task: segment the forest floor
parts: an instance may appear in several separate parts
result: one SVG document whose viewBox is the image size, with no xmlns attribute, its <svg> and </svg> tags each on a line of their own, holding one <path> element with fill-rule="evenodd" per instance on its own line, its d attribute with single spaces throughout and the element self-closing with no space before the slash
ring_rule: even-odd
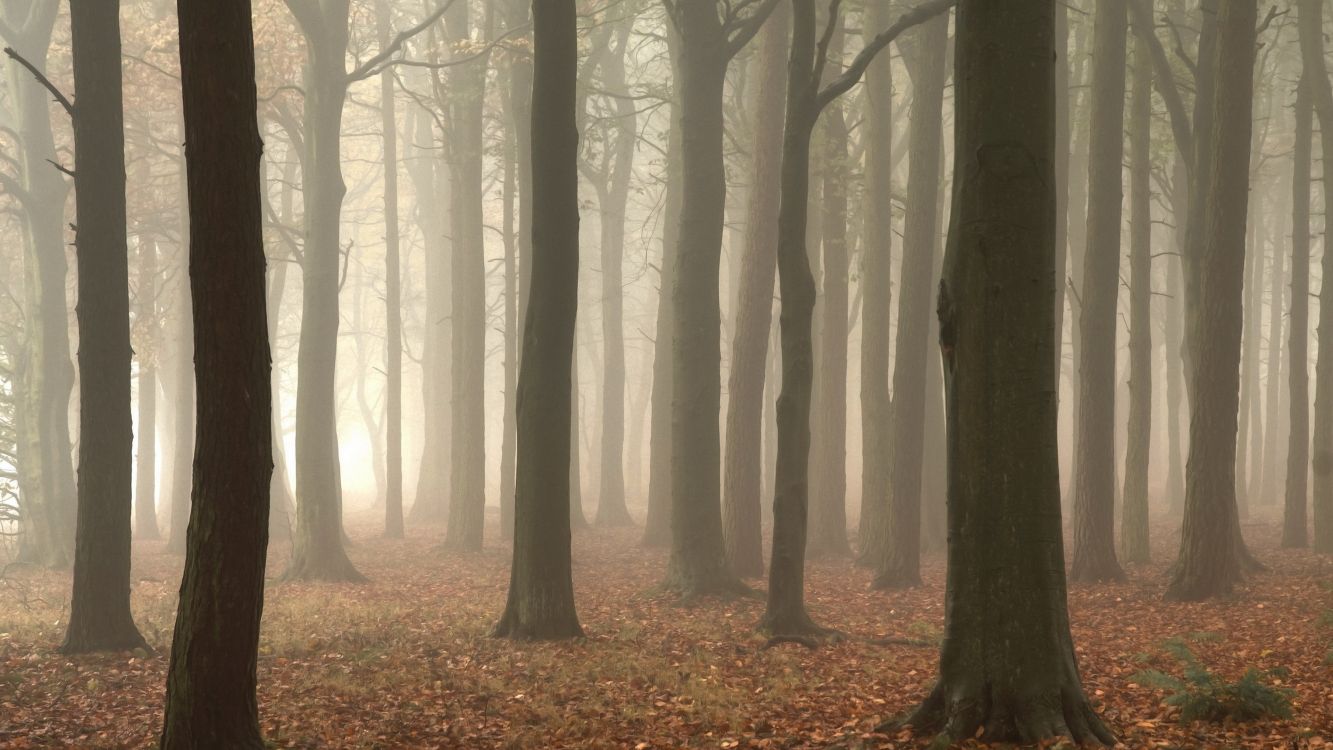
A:
<svg viewBox="0 0 1333 750">
<path fill-rule="evenodd" d="M 258 670 L 263 732 L 276 748 L 722 748 L 917 747 L 929 740 L 871 734 L 880 722 L 909 710 L 924 697 L 936 674 L 943 594 L 943 557 L 927 558 L 923 588 L 889 593 L 868 590 L 870 573 L 845 559 L 812 560 L 807 578 L 810 607 L 816 619 L 849 635 L 847 641 L 811 650 L 794 643 L 771 648 L 753 629 L 763 610 L 762 599 L 706 600 L 687 608 L 653 588 L 665 571 L 665 552 L 639 548 L 639 529 L 583 530 L 575 536 L 577 608 L 588 638 L 570 643 L 516 643 L 487 637 L 505 602 L 510 554 L 491 528 L 485 552 L 468 556 L 439 552 L 440 529 L 414 529 L 405 542 L 380 539 L 371 515 L 351 519 L 352 558 L 371 582 L 363 585 L 269 584 Z M 1179 525 L 1161 519 L 1155 525 L 1154 565 L 1133 568 L 1123 584 L 1070 587 L 1070 609 L 1079 662 L 1088 695 L 1126 747 L 1323 747 L 1333 736 L 1333 588 L 1333 559 L 1278 548 L 1275 521 L 1247 522 L 1246 536 L 1270 572 L 1254 577 L 1229 600 L 1199 604 L 1163 603 L 1166 563 L 1172 558 Z M 181 560 L 164 552 L 161 543 L 135 543 L 133 605 L 140 628 L 156 652 L 66 658 L 55 651 L 63 635 L 69 591 L 69 574 L 11 568 L 0 584 L 0 748 L 66 747 L 93 748 L 149 747 L 160 729 L 165 675 Z M 1249 668 L 1290 670 L 1279 682 L 1292 690 L 1293 719 L 1229 725 L 1181 724 L 1162 691 L 1134 681 L 1145 667 L 1181 673 L 1162 643 L 1186 637 L 1202 664 L 1232 681 Z M 291 550 L 275 543 L 269 571 L 280 573 Z M 887 636 L 922 645 L 875 645 Z"/>
</svg>

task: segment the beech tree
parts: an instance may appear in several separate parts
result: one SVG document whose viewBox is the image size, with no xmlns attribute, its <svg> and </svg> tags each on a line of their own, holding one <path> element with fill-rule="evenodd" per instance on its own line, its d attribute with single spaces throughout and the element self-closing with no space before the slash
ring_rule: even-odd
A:
<svg viewBox="0 0 1333 750">
<path fill-rule="evenodd" d="M 190 218 L 190 270 L 198 386 L 199 428 L 187 552 L 172 643 L 161 745 L 162 749 L 265 748 L 258 722 L 256 675 L 268 534 L 272 462 L 270 359 L 267 316 L 260 166 L 263 146 L 259 134 L 250 0 L 182 0 L 178 3 Z"/>
<path fill-rule="evenodd" d="M 1084 696 L 1069 628 L 1060 519 L 1052 300 L 1055 262 L 1055 5 L 1047 0 L 961 0 L 957 13 L 955 75 L 956 93 L 954 201 L 938 304 L 948 414 L 949 538 L 944 635 L 938 684 L 907 722 L 918 732 L 938 731 L 953 743 L 981 735 L 989 742 L 1017 741 L 1030 744 L 1061 735 L 1079 742 L 1115 742 Z"/>
<path fill-rule="evenodd" d="M 575 608 L 571 566 L 570 497 L 571 381 L 578 296 L 579 244 L 578 166 L 579 140 L 575 114 L 578 46 L 575 0 L 547 0 L 533 5 L 533 64 L 531 153 L 533 220 L 532 273 L 517 396 L 517 437 L 514 554 L 506 609 L 494 630 L 495 636 L 528 639 L 559 639 L 582 636 Z"/>
<path fill-rule="evenodd" d="M 1297 88 L 1292 181 L 1293 200 L 1291 254 L 1291 305 L 1289 314 L 1288 335 L 1290 409 L 1282 545 L 1289 548 L 1304 548 L 1308 542 L 1308 474 L 1310 441 L 1308 352 L 1309 342 L 1310 228 L 1313 109 L 1308 72 L 1302 72 Z"/>
<path fill-rule="evenodd" d="M 76 155 L 75 188 L 78 211 L 75 245 L 78 264 L 78 292 L 80 429 L 78 471 L 78 508 L 72 600 L 63 653 L 147 648 L 130 612 L 132 473 L 131 361 L 124 144 L 119 3 L 102 0 L 72 0 L 70 7 L 71 39 L 76 97 L 74 104 L 64 103 L 73 116 Z"/>
</svg>

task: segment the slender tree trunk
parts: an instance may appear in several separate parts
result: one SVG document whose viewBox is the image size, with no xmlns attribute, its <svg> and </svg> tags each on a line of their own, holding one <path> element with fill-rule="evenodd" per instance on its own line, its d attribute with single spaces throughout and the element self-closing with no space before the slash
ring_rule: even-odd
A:
<svg viewBox="0 0 1333 750">
<path fill-rule="evenodd" d="M 1310 437 L 1308 378 L 1310 251 L 1310 223 L 1313 110 L 1309 72 L 1302 74 L 1297 90 L 1293 164 L 1293 192 L 1291 300 L 1288 339 L 1290 405 L 1282 546 L 1289 548 L 1301 548 L 1307 546 L 1308 482 Z"/>
<path fill-rule="evenodd" d="M 165 750 L 190 750 L 222 747 L 257 750 L 264 747 L 258 723 L 256 672 L 268 533 L 272 460 L 270 362 L 265 293 L 265 263 L 260 194 L 262 145 L 255 116 L 256 97 L 250 2 L 246 0 L 184 0 L 179 4 L 191 224 L 190 263 L 196 326 L 200 428 L 192 519 L 172 647 L 161 747 Z"/>
<path fill-rule="evenodd" d="M 577 341 L 577 327 L 575 337 L 576 342 L 571 359 L 571 415 L 570 419 L 569 504 L 569 521 L 572 529 L 578 530 L 588 528 L 589 524 L 584 511 L 582 487 L 582 468 L 580 438 L 581 407 Z"/>
<path fill-rule="evenodd" d="M 921 481 L 923 468 L 930 297 L 938 226 L 938 185 L 942 170 L 942 134 L 944 85 L 947 73 L 948 16 L 933 20 L 916 32 L 914 61 L 907 64 L 914 84 L 910 142 L 910 169 L 908 185 L 893 388 L 894 402 L 892 429 L 892 488 L 889 520 L 890 538 L 886 556 L 880 562 L 874 585 L 885 589 L 920 585 Z"/>
<path fill-rule="evenodd" d="M 1055 248 L 1054 5 L 1044 0 L 961 0 L 957 17 L 955 199 L 938 305 L 948 407 L 949 543 L 945 628 L 939 682 L 909 722 L 917 732 L 941 731 L 952 742 L 985 735 L 988 742 L 1034 742 L 1065 735 L 1077 742 L 1115 742 L 1084 697 L 1069 629 L 1060 521 L 1052 298 Z"/>
<path fill-rule="evenodd" d="M 175 349 L 173 362 L 172 393 L 173 430 L 172 465 L 169 472 L 170 488 L 167 552 L 180 555 L 185 554 L 193 479 L 193 458 L 195 447 L 195 429 L 196 413 L 192 297 L 188 279 L 188 246 L 182 241 L 177 285 Z M 181 231 L 183 239 L 189 236 L 188 210 L 183 212 Z M 181 169 L 182 182 L 185 182 L 185 170 Z"/>
<path fill-rule="evenodd" d="M 138 425 L 136 467 L 137 480 L 135 498 L 135 534 L 139 539 L 155 540 L 160 538 L 156 516 L 156 410 L 157 368 L 160 351 L 156 303 L 156 279 L 157 275 L 156 240 L 150 237 L 141 237 L 139 244 L 140 263 L 137 290 L 137 319 L 142 348 L 139 359 L 138 392 Z"/>
<path fill-rule="evenodd" d="M 1070 577 L 1072 581 L 1093 582 L 1123 579 L 1124 575 L 1117 560 L 1114 540 L 1116 343 L 1122 199 L 1122 174 L 1127 16 L 1124 4 L 1103 2 L 1096 5 L 1092 78 L 1087 248 L 1084 263 L 1079 324 L 1081 332 L 1079 410 L 1074 501 L 1074 551 Z"/>
<path fill-rule="evenodd" d="M 400 239 L 398 196 L 398 164 L 397 119 L 393 73 L 387 70 L 380 74 L 381 122 L 384 156 L 384 179 L 386 308 L 386 450 L 385 534 L 390 538 L 404 537 L 402 470 L 402 321 Z M 391 8 L 388 0 L 379 0 L 376 4 L 377 30 L 381 50 L 391 43 Z"/>
<path fill-rule="evenodd" d="M 751 112 L 755 125 L 752 180 L 747 214 L 729 372 L 723 507 L 727 560 L 734 573 L 749 578 L 763 575 L 761 476 L 763 468 L 762 424 L 777 255 L 783 115 L 785 99 L 785 73 L 790 31 L 788 6 L 781 2 L 760 33 Z"/>
<path fill-rule="evenodd" d="M 1167 505 L 1173 515 L 1179 515 L 1183 510 L 1185 486 L 1181 411 L 1188 411 L 1184 382 L 1185 361 L 1183 356 L 1184 336 L 1181 318 L 1185 313 L 1181 255 L 1185 248 L 1185 225 L 1188 209 L 1189 177 L 1183 157 L 1176 155 L 1173 173 L 1172 215 L 1176 225 L 1172 234 L 1176 256 L 1167 258 L 1166 281 L 1169 298 L 1164 328 L 1165 352 L 1167 368 L 1166 388 L 1168 429 Z"/>
<path fill-rule="evenodd" d="M 1286 277 L 1285 261 L 1286 255 L 1283 244 L 1285 220 L 1272 234 L 1273 248 L 1269 277 L 1268 342 L 1265 370 L 1266 378 L 1266 388 L 1264 414 L 1264 435 L 1262 473 L 1260 484 L 1260 499 L 1265 506 L 1272 506 L 1277 504 L 1280 463 L 1278 441 L 1282 425 L 1281 413 L 1283 362 L 1284 347 L 1282 340 L 1284 317 Z"/>
<path fill-rule="evenodd" d="M 1126 562 L 1138 564 L 1150 562 L 1148 485 L 1152 426 L 1152 313 L 1151 118 L 1152 67 L 1150 53 L 1141 39 L 1134 44 L 1131 110 L 1129 115 L 1130 163 L 1130 285 L 1129 400 L 1121 538 L 1121 554 Z"/>
<path fill-rule="evenodd" d="M 1199 296 L 1191 302 L 1188 324 L 1198 335 L 1194 361 L 1190 429 L 1190 449 L 1181 550 L 1166 595 L 1171 600 L 1198 600 L 1229 593 L 1243 573 L 1235 495 L 1236 423 L 1237 417 L 1248 194 L 1257 0 L 1220 0 L 1213 82 L 1214 105 L 1208 157 L 1214 168 L 1210 170 L 1201 244 Z"/>
<path fill-rule="evenodd" d="M 1313 471 L 1313 524 L 1312 547 L 1316 552 L 1333 553 L 1333 357 L 1321 356 L 1324 351 L 1333 351 L 1333 345 L 1325 348 L 1323 342 L 1333 340 L 1333 304 L 1321 304 L 1318 331 L 1321 355 L 1317 361 L 1313 437 L 1311 460 Z M 1319 118 L 1323 160 L 1327 174 L 1327 165 L 1333 162 L 1333 86 L 1330 82 L 1325 60 L 1323 29 L 1323 3 L 1318 0 L 1301 0 L 1299 4 L 1299 30 L 1304 70 L 1303 79 L 1309 88 L 1315 112 Z M 1322 263 L 1322 278 L 1333 279 L 1333 253 L 1326 250 L 1333 246 L 1333 190 L 1326 181 L 1323 192 L 1325 207 L 1325 250 Z M 1327 287 L 1333 293 L 1333 283 Z"/>
<path fill-rule="evenodd" d="M 73 0 L 70 7 L 74 79 L 77 98 L 74 119 L 76 165 L 78 293 L 80 418 L 78 512 L 71 610 L 62 651 L 68 654 L 147 647 L 130 614 L 132 474 L 131 364 L 124 144 L 119 3 L 102 0 Z"/>
<path fill-rule="evenodd" d="M 517 470 L 514 553 L 508 601 L 494 635 L 507 637 L 551 639 L 577 637 L 583 634 L 576 615 L 572 579 L 568 497 L 570 458 L 571 377 L 578 298 L 579 242 L 578 170 L 578 135 L 575 112 L 578 44 L 575 0 L 555 0 L 534 4 L 534 72 L 532 106 L 533 239 L 531 296 L 525 325 L 523 365 L 519 374 Z"/>
</svg>

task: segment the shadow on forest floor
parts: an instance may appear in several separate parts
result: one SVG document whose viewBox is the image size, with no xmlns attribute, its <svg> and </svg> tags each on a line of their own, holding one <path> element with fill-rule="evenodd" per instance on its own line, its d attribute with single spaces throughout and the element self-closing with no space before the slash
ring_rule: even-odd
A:
<svg viewBox="0 0 1333 750">
<path fill-rule="evenodd" d="M 575 583 L 586 640 L 555 644 L 514 643 L 486 637 L 503 606 L 508 580 L 508 547 L 499 543 L 492 522 L 485 551 L 473 556 L 438 553 L 439 528 L 414 528 L 405 542 L 380 539 L 375 519 L 367 514 L 351 518 L 352 558 L 371 581 L 364 585 L 269 584 L 259 665 L 261 718 L 266 736 L 275 746 L 304 748 L 803 747 L 912 747 L 925 741 L 869 734 L 880 721 L 910 709 L 925 696 L 935 675 L 937 638 L 943 619 L 943 557 L 927 558 L 924 588 L 880 593 L 867 588 L 872 574 L 844 560 L 814 560 L 807 575 L 811 614 L 852 638 L 812 651 L 797 645 L 765 649 L 766 640 L 753 630 L 765 606 L 761 599 L 706 600 L 682 609 L 673 595 L 652 593 L 665 568 L 665 552 L 640 550 L 638 529 L 590 530 L 575 535 Z M 1246 523 L 1247 539 L 1271 571 L 1250 580 L 1229 601 L 1170 605 L 1160 599 L 1179 524 L 1158 518 L 1153 528 L 1155 565 L 1133 568 L 1123 584 L 1071 587 L 1070 602 L 1075 641 L 1086 691 L 1127 747 L 1170 746 L 1318 747 L 1333 734 L 1333 667 L 1323 660 L 1333 647 L 1333 559 L 1277 548 L 1279 527 L 1273 518 Z M 68 658 L 54 652 L 64 633 L 69 574 L 12 568 L 0 591 L 0 747 L 150 747 L 160 729 L 164 679 L 181 562 L 156 542 L 135 544 L 134 611 L 141 630 L 157 652 Z M 1207 668 L 1233 679 L 1249 668 L 1291 670 L 1284 682 L 1295 690 L 1292 720 L 1238 725 L 1180 725 L 1161 692 L 1132 681 L 1170 637 L 1201 633 L 1194 650 Z M 269 572 L 280 573 L 290 548 L 274 544 Z"/>
</svg>

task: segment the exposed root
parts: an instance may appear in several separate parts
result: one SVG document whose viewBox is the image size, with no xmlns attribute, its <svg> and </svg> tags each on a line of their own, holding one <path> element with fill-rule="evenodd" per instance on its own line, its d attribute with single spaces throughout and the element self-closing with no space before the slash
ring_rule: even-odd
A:
<svg viewBox="0 0 1333 750">
<path fill-rule="evenodd" d="M 904 719 L 887 722 L 876 728 L 876 733 L 894 733 L 906 727 L 920 734 L 937 734 L 936 743 L 954 743 L 975 738 L 987 743 L 1008 742 L 1034 744 L 1063 737 L 1079 745 L 1112 746 L 1116 744 L 1115 736 L 1094 712 L 1080 689 L 1058 689 L 1058 694 L 997 695 L 995 686 L 977 685 L 947 686 L 942 681 L 915 712 Z"/>
</svg>

